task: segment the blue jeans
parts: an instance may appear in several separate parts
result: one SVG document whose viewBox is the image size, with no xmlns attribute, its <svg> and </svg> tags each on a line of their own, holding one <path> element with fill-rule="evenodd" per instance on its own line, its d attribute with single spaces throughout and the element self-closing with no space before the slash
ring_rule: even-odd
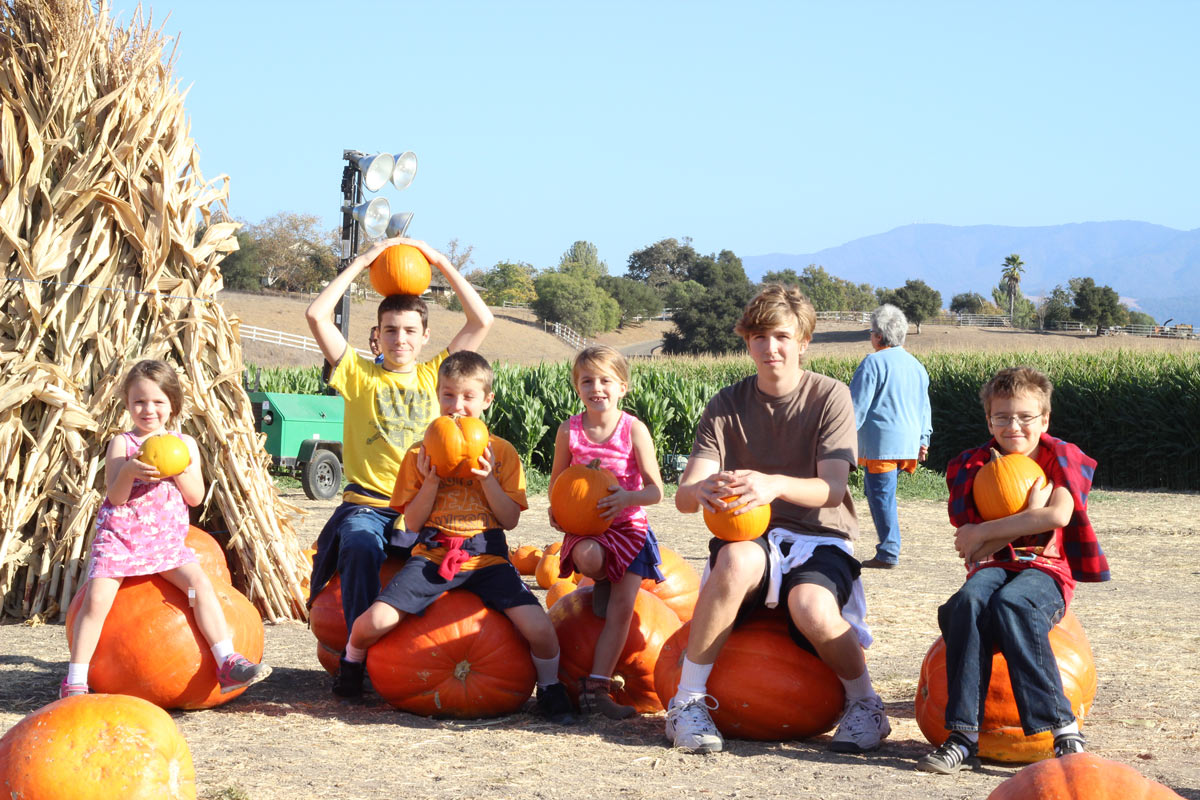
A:
<svg viewBox="0 0 1200 800">
<path fill-rule="evenodd" d="M 343 613 L 349 630 L 354 620 L 373 603 L 381 589 L 379 575 L 383 563 L 389 552 L 401 552 L 389 545 L 389 539 L 399 513 L 389 508 L 374 507 L 344 502 L 334 512 L 324 527 L 318 539 L 310 590 L 309 606 L 335 573 L 340 574 Z"/>
<path fill-rule="evenodd" d="M 997 566 L 978 570 L 938 611 L 938 621 L 945 641 L 948 688 L 945 726 L 950 731 L 980 731 L 990 677 L 993 651 L 998 648 L 1006 660 L 1022 728 L 1026 736 L 1066 726 L 1075 718 L 1063 689 L 1058 665 L 1049 643 L 1048 633 L 1065 612 L 1064 599 L 1052 577 L 1034 568 L 1012 572 Z"/>
<path fill-rule="evenodd" d="M 897 468 L 885 473 L 872 473 L 867 470 L 864 474 L 864 490 L 879 541 L 876 550 L 876 558 L 880 561 L 893 564 L 898 563 L 901 544 L 896 500 Z"/>
</svg>

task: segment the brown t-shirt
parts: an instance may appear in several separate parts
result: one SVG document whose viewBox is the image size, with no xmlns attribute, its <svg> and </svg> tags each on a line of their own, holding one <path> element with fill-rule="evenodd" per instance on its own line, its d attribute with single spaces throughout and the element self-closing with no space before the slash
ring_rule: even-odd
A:
<svg viewBox="0 0 1200 800">
<path fill-rule="evenodd" d="M 857 436 L 853 406 L 848 386 L 841 382 L 805 369 L 795 390 L 778 398 L 759 391 L 755 375 L 722 389 L 710 400 L 699 423 L 691 455 L 718 462 L 721 470 L 747 469 L 764 473 L 803 478 L 817 478 L 817 462 L 828 459 L 843 459 L 854 469 L 857 463 Z M 858 523 L 849 490 L 839 505 L 828 508 L 806 508 L 778 499 L 772 502 L 772 526 L 795 532 L 837 536 L 852 540 L 858 537 Z"/>
</svg>

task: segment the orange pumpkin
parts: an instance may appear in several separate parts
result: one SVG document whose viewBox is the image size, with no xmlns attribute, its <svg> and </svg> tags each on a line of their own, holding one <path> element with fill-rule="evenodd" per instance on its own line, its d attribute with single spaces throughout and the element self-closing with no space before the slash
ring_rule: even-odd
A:
<svg viewBox="0 0 1200 800">
<path fill-rule="evenodd" d="M 434 419 L 427 428 L 424 438 L 425 450 L 440 478 L 472 478 L 471 470 L 477 468 L 479 459 L 484 454 L 489 442 L 488 428 L 482 419 L 462 416 L 441 416 Z"/>
<path fill-rule="evenodd" d="M 600 466 L 599 460 L 595 459 L 587 465 L 578 464 L 567 467 L 558 475 L 550 489 L 549 496 L 550 506 L 554 519 L 563 530 L 578 536 L 596 536 L 605 532 L 610 526 L 611 521 L 601 516 L 597 503 L 611 493 L 612 488 L 619 484 L 612 472 Z"/>
<path fill-rule="evenodd" d="M 1025 507 L 1031 487 L 1044 484 L 1046 477 L 1040 466 L 1032 459 L 1025 455 L 1017 453 L 1001 455 L 993 448 L 992 459 L 977 472 L 972 487 L 972 495 L 977 510 L 984 520 L 999 519 L 1017 513 Z"/>
<path fill-rule="evenodd" d="M 535 580 L 540 588 L 548 589 L 559 579 L 560 565 L 560 556 L 558 551 L 551 552 L 548 548 L 539 561 L 534 573 Z"/>
<path fill-rule="evenodd" d="M 612 694 L 617 703 L 634 706 L 640 713 L 655 713 L 663 708 L 655 689 L 654 671 L 664 644 L 682 625 L 675 613 L 653 594 L 639 589 L 635 602 L 633 618 L 613 675 Z M 554 604 L 549 613 L 560 643 L 560 676 L 572 698 L 577 701 L 580 679 L 591 673 L 596 642 L 606 622 L 592 613 L 592 586 L 581 586 Z"/>
<path fill-rule="evenodd" d="M 336 673 L 341 655 L 349 638 L 344 616 L 340 583 L 340 575 L 335 574 L 314 601 L 309 613 L 309 627 L 318 641 L 317 653 L 319 662 L 331 675 Z M 383 588 L 405 563 L 404 559 L 396 557 L 388 557 L 380 569 L 380 583 Z"/>
<path fill-rule="evenodd" d="M 979 755 L 992 760 L 1008 762 L 1028 762 L 1050 757 L 1053 752 L 1053 737 L 1048 731 L 1027 738 L 1022 731 L 1013 695 L 1006 661 L 1000 652 L 993 654 L 991 677 L 985 702 L 984 718 L 979 740 Z M 1049 638 L 1060 672 L 1065 693 L 1077 718 L 1082 722 L 1091 707 L 1096 691 L 1097 679 L 1089 643 L 1077 618 L 1069 609 L 1061 621 L 1051 630 Z M 922 732 L 931 743 L 940 746 L 950 735 L 944 726 L 947 699 L 946 654 L 944 640 L 939 637 L 928 652 L 922 665 L 915 703 L 915 717 Z"/>
<path fill-rule="evenodd" d="M 117 694 L 87 694 L 62 699 L 39 708 L 22 719 L 0 739 L 0 797 L 37 800 L 192 800 L 196 797 L 194 764 L 187 745 L 171 717 L 164 710 L 140 698 Z"/>
<path fill-rule="evenodd" d="M 1024 768 L 1003 782 L 988 796 L 988 800 L 1182 800 L 1181 796 L 1167 787 L 1143 776 L 1132 767 L 1085 752 L 1071 754 L 1058 758 L 1044 760 Z"/>
<path fill-rule="evenodd" d="M 703 517 L 705 524 L 715 537 L 728 541 L 745 541 L 757 538 L 767 531 L 771 517 L 770 504 L 761 505 L 741 514 L 733 513 L 747 505 L 742 503 L 714 512 L 703 508 Z M 725 503 L 736 503 L 740 498 L 736 496 L 722 498 Z"/>
<path fill-rule="evenodd" d="M 664 582 L 658 583 L 648 578 L 642 581 L 641 588 L 654 594 L 666 603 L 676 614 L 683 623 L 691 620 L 699 592 L 700 579 L 695 569 L 677 553 L 660 544 L 659 549 L 661 560 L 660 569 L 664 575 Z"/>
<path fill-rule="evenodd" d="M 832 729 L 840 716 L 844 705 L 844 689 L 832 669 L 793 642 L 788 634 L 785 611 L 761 609 L 733 631 L 717 658 L 707 684 L 707 692 L 718 700 L 719 706 L 711 715 L 719 730 L 727 737 L 764 740 L 802 739 L 820 734 Z M 661 650 L 655 672 L 655 690 L 665 707 L 677 691 L 690 629 L 688 622 L 676 632 Z"/>
<path fill-rule="evenodd" d="M 368 650 L 366 665 L 374 688 L 386 702 L 407 712 L 425 716 L 468 718 L 491 717 L 518 710 L 532 694 L 536 675 L 527 643 L 502 612 L 486 608 L 478 597 L 468 590 L 453 590 L 439 597 L 422 616 L 410 615 Z"/>
<path fill-rule="evenodd" d="M 188 532 L 185 538 L 185 544 L 196 553 L 198 563 L 208 576 L 214 581 L 228 584 L 232 582 L 225 553 L 221 546 L 210 534 L 195 526 L 189 526 Z"/>
<path fill-rule="evenodd" d="M 186 444 L 180 437 L 167 433 L 163 433 L 146 438 L 135 456 L 141 462 L 155 466 L 160 476 L 164 478 L 175 476 L 184 471 L 190 463 L 191 457 Z"/>
<path fill-rule="evenodd" d="M 556 554 L 560 553 L 562 544 L 561 541 L 555 541 L 545 546 L 543 549 L 544 554 Z"/>
<path fill-rule="evenodd" d="M 511 555 L 511 561 L 520 574 L 528 576 L 533 575 L 540 560 L 543 554 L 542 550 L 533 545 L 523 545 L 516 548 Z"/>
<path fill-rule="evenodd" d="M 550 608 L 559 600 L 566 595 L 574 591 L 578 588 L 577 584 L 572 580 L 566 579 L 559 579 L 554 582 L 547 592 L 545 600 L 546 607 Z"/>
<path fill-rule="evenodd" d="M 216 677 L 216 663 L 207 641 L 197 626 L 185 594 L 158 575 L 124 578 L 106 619 L 89 670 L 88 683 L 94 692 L 133 695 L 165 708 L 197 709 L 218 706 L 238 697 L 245 688 L 222 695 Z M 262 660 L 265 633 L 259 612 L 239 591 L 219 580 L 212 582 L 236 650 L 254 663 Z M 73 639 L 74 621 L 82 605 L 84 592 L 80 591 L 69 606 L 66 623 L 69 644 Z"/>
<path fill-rule="evenodd" d="M 378 293 L 385 297 L 392 295 L 421 295 L 428 289 L 432 274 L 430 263 L 419 249 L 408 245 L 393 245 L 384 250 L 371 264 L 369 272 L 371 284 Z"/>
</svg>

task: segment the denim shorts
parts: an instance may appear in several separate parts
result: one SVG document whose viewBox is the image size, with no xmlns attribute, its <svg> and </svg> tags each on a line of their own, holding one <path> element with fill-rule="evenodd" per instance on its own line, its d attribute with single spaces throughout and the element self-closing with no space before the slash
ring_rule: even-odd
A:
<svg viewBox="0 0 1200 800">
<path fill-rule="evenodd" d="M 539 601 L 525 584 L 516 570 L 510 563 L 493 565 L 471 570 L 462 569 L 448 581 L 438 574 L 439 565 L 422 556 L 415 556 L 409 559 L 378 596 L 378 600 L 402 612 L 420 615 L 443 593 L 452 589 L 465 589 L 477 595 L 487 607 L 501 611 L 525 605 L 540 605 Z"/>
</svg>

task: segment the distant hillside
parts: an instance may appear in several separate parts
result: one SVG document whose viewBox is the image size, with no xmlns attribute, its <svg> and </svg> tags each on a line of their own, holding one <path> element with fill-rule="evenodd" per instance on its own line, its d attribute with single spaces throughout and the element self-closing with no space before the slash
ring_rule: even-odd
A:
<svg viewBox="0 0 1200 800">
<path fill-rule="evenodd" d="M 1178 322 L 1200 323 L 1200 228 L 1188 232 L 1145 222 L 1115 221 L 1040 227 L 909 225 L 810 254 L 776 254 L 742 257 L 749 278 L 759 280 L 766 271 L 791 268 L 798 272 L 810 264 L 822 264 L 833 276 L 893 289 L 909 279 L 921 279 L 941 292 L 946 305 L 959 292 L 974 291 L 987 296 L 998 281 L 1004 257 L 1018 252 L 1026 265 L 1021 287 L 1027 295 L 1038 296 L 1075 277 L 1092 277 L 1099 285 L 1108 285 L 1160 322 L 1171 316 Z"/>
</svg>

